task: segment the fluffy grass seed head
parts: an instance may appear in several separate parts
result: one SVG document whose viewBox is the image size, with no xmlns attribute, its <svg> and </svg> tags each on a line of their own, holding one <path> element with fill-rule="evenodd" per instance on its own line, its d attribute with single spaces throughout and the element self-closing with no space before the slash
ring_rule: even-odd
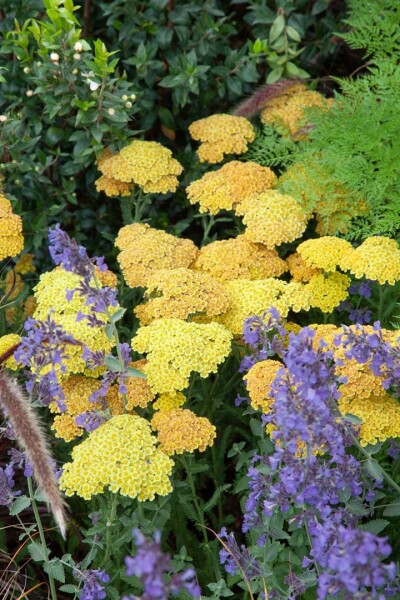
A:
<svg viewBox="0 0 400 600">
<path fill-rule="evenodd" d="M 308 240 L 299 244 L 297 248 L 297 252 L 303 259 L 308 266 L 312 268 L 321 269 L 327 272 L 331 272 L 336 271 L 337 267 L 341 265 L 342 259 L 345 254 L 353 249 L 351 243 L 346 240 L 332 236 L 323 236 L 323 237 Z"/>
<path fill-rule="evenodd" d="M 223 285 L 208 274 L 181 267 L 177 269 L 162 269 L 152 274 L 147 283 L 147 289 L 145 295 L 147 302 L 136 307 L 134 311 L 142 325 L 148 325 L 155 319 L 165 317 L 184 319 L 197 316 L 210 318 L 223 313 L 229 308 L 229 300 Z"/>
<path fill-rule="evenodd" d="M 153 273 L 161 269 L 176 269 L 180 267 L 188 267 L 195 259 L 199 251 L 191 240 L 178 238 L 161 230 L 155 229 L 146 224 L 135 223 L 124 227 L 119 231 L 115 244 L 121 251 L 117 257 L 126 282 L 130 287 L 145 286 Z"/>
<path fill-rule="evenodd" d="M 0 356 L 2 356 L 9 352 L 12 348 L 20 343 L 21 339 L 20 335 L 14 334 L 7 334 L 0 337 Z M 12 370 L 16 370 L 19 368 L 17 363 L 13 355 L 10 355 L 3 363 L 5 367 Z"/>
<path fill-rule="evenodd" d="M 108 157 L 98 163 L 98 168 L 106 178 L 127 184 L 136 184 L 146 193 L 161 193 L 174 192 L 179 184 L 177 177 L 184 169 L 177 160 L 173 158 L 171 151 L 157 142 L 135 140 L 116 154 Z"/>
<path fill-rule="evenodd" d="M 223 281 L 235 279 L 263 279 L 271 277 L 280 277 L 287 269 L 285 262 L 279 256 L 275 249 L 266 248 L 264 245 L 251 242 L 244 235 L 240 235 L 235 238 L 213 242 L 201 248 L 196 259 L 190 268 L 208 273 L 215 278 Z"/>
<path fill-rule="evenodd" d="M 131 498 L 136 498 L 140 501 L 153 500 L 156 495 L 166 495 L 173 491 L 169 477 L 174 463 L 161 449 L 157 448 L 157 439 L 152 435 L 149 423 L 144 419 L 135 415 L 124 414 L 115 416 L 94 431 L 80 444 L 72 450 L 72 462 L 64 465 L 59 487 L 69 496 L 76 494 L 87 500 L 107 489 L 114 493 L 120 493 Z"/>
<path fill-rule="evenodd" d="M 22 221 L 20 217 L 12 212 L 11 202 L 0 192 L 0 260 L 9 257 L 15 257 L 24 249 L 24 240 L 22 232 Z"/>
<path fill-rule="evenodd" d="M 195 450 L 204 451 L 207 447 L 212 446 L 214 440 L 216 436 L 216 429 L 206 417 L 200 417 L 188 409 L 178 408 L 174 410 L 164 411 L 157 411 L 153 417 L 151 423 L 153 430 L 157 431 L 157 438 L 160 443 L 161 449 L 169 455 L 178 454 L 182 454 L 185 452 L 192 452 Z"/>
<path fill-rule="evenodd" d="M 400 278 L 400 251 L 397 242 L 393 239 L 381 236 L 374 236 L 368 238 L 359 246 L 355 249 L 352 248 L 343 255 L 340 266 L 344 270 L 348 270 L 357 278 L 365 277 L 372 280 L 377 281 L 381 284 L 388 283 L 393 286 Z"/>
<path fill-rule="evenodd" d="M 297 251 L 286 258 L 286 262 L 289 268 L 290 273 L 294 282 L 307 282 L 311 279 L 313 275 L 320 273 L 320 270 L 309 266 Z"/>
<path fill-rule="evenodd" d="M 196 121 L 191 124 L 189 128 L 189 133 L 194 140 L 202 142 L 197 152 L 201 162 L 217 163 L 222 161 L 225 155 L 234 154 L 242 154 L 247 151 L 248 144 L 254 140 L 255 136 L 255 132 L 253 126 L 246 118 L 227 114 L 216 114 Z"/>
<path fill-rule="evenodd" d="M 200 212 L 215 214 L 222 210 L 233 210 L 236 204 L 243 202 L 249 197 L 263 192 L 273 187 L 278 179 L 271 169 L 252 162 L 231 161 L 223 166 L 218 170 L 204 174 L 202 178 L 190 184 L 186 191 L 191 204 L 200 203 Z"/>
<path fill-rule="evenodd" d="M 318 274 L 313 276 L 308 283 L 304 286 L 309 295 L 311 307 L 319 308 L 323 313 L 331 313 L 341 302 L 347 298 L 348 294 L 348 289 L 351 282 L 348 276 L 338 272 L 334 272 L 327 275 L 323 273 Z"/>
<path fill-rule="evenodd" d="M 271 386 L 275 379 L 279 370 L 284 368 L 282 363 L 275 360 L 269 359 L 267 360 L 259 361 L 252 366 L 244 378 L 250 399 L 251 406 L 256 410 L 260 409 L 265 415 L 270 411 L 273 400 L 270 396 Z"/>
<path fill-rule="evenodd" d="M 147 381 L 154 392 L 162 394 L 182 390 L 188 386 L 191 373 L 196 371 L 203 378 L 217 371 L 218 365 L 223 362 L 230 352 L 232 335 L 226 328 L 215 322 L 207 324 L 190 323 L 177 319 L 163 318 L 152 322 L 149 326 L 141 327 L 132 341 L 132 346 L 135 351 L 147 354 L 148 362 L 143 369 L 147 377 Z"/>
<path fill-rule="evenodd" d="M 271 249 L 285 242 L 291 242 L 299 238 L 304 232 L 306 228 L 309 216 L 296 201 L 293 197 L 282 194 L 274 190 L 270 190 L 246 201 L 238 205 L 236 212 L 243 216 L 243 222 L 247 226 L 244 234 L 248 240 L 257 243 L 261 243 Z"/>
</svg>

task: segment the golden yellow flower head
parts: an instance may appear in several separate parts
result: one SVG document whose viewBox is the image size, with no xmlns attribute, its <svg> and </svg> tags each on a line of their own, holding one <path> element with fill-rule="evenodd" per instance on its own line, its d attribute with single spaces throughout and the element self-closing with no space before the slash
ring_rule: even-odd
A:
<svg viewBox="0 0 400 600">
<path fill-rule="evenodd" d="M 114 344 L 108 338 L 104 327 L 92 327 L 87 324 L 86 320 L 76 321 L 77 312 L 81 311 L 86 314 L 89 308 L 85 306 L 85 298 L 76 293 L 69 303 L 66 298 L 66 291 L 75 289 L 80 284 L 80 277 L 71 272 L 67 272 L 61 266 L 41 275 L 38 283 L 34 289 L 37 306 L 33 316 L 36 319 L 45 320 L 51 312 L 52 319 L 79 342 L 89 347 L 90 350 L 110 352 Z M 65 363 L 68 372 L 73 373 L 85 372 L 86 362 L 82 356 L 82 346 L 70 344 L 68 348 L 68 358 Z M 106 324 L 106 317 L 98 313 L 97 317 Z"/>
<path fill-rule="evenodd" d="M 98 192 L 104 192 L 107 196 L 111 197 L 116 196 L 130 196 L 134 187 L 133 183 L 128 183 L 120 181 L 117 179 L 103 175 L 95 181 L 95 187 Z"/>
<path fill-rule="evenodd" d="M 359 433 L 359 437 L 361 445 L 374 444 L 384 441 L 391 438 L 396 438 L 400 437 L 400 407 L 398 401 L 387 393 L 376 397 L 372 395 L 364 399 L 355 399 L 352 401 L 340 398 L 338 404 L 342 415 L 349 414 L 356 416 L 362 420 Z"/>
<path fill-rule="evenodd" d="M 310 297 L 310 305 L 319 309 L 324 313 L 331 313 L 348 295 L 348 289 L 350 285 L 350 278 L 342 273 L 334 272 L 328 275 L 321 273 L 313 276 L 308 283 L 304 286 Z"/>
<path fill-rule="evenodd" d="M 270 395 L 271 390 L 271 386 L 275 379 L 279 370 L 284 369 L 283 364 L 275 360 L 268 359 L 255 363 L 244 377 L 247 389 L 250 399 L 251 406 L 256 410 L 260 409 L 265 415 L 270 411 L 273 400 Z"/>
<path fill-rule="evenodd" d="M 1 260 L 7 257 L 15 257 L 23 250 L 24 244 L 24 240 L 22 232 L 22 221 L 20 217 L 12 212 L 11 202 L 0 192 L 0 260 Z"/>
<path fill-rule="evenodd" d="M 284 273 L 287 269 L 285 262 L 280 258 L 275 249 L 270 249 L 261 244 L 257 244 L 249 241 L 244 235 L 240 235 L 235 238 L 228 240 L 215 241 L 201 248 L 197 257 L 191 266 L 192 269 L 203 271 L 208 273 L 214 277 L 221 280 L 242 279 L 262 279 L 272 277 L 278 277 Z"/>
<path fill-rule="evenodd" d="M 111 156 L 108 155 L 98 163 L 98 168 L 106 178 L 129 184 L 136 184 L 146 193 L 164 193 L 175 191 L 179 183 L 177 177 L 184 170 L 179 162 L 173 158 L 171 151 L 157 142 L 135 140 L 116 154 Z"/>
<path fill-rule="evenodd" d="M 163 451 L 170 455 L 191 452 L 195 450 L 204 451 L 207 447 L 212 445 L 216 435 L 216 429 L 206 417 L 199 417 L 191 411 L 187 409 L 178 408 L 174 410 L 156 412 L 152 419 L 151 423 L 153 430 L 157 431 L 157 437 Z"/>
<path fill-rule="evenodd" d="M 100 271 L 100 270 L 96 265 L 94 270 L 96 278 L 100 283 L 102 287 L 107 287 L 116 288 L 118 283 L 118 279 L 117 275 L 108 269 L 104 271 Z"/>
<path fill-rule="evenodd" d="M 167 495 L 173 490 L 169 478 L 174 463 L 164 452 L 156 447 L 157 439 L 152 435 L 149 423 L 139 416 L 125 414 L 114 417 L 89 434 L 88 438 L 72 450 L 72 462 L 65 464 L 60 481 L 60 487 L 69 497 L 75 493 L 87 500 L 106 489 L 142 501 L 154 499 L 156 495 Z"/>
<path fill-rule="evenodd" d="M 155 319 L 163 317 L 170 317 L 185 319 L 192 316 L 213 317 L 225 312 L 229 306 L 229 300 L 223 285 L 206 273 L 198 272 L 182 267 L 177 269 L 163 269 L 155 272 L 149 277 L 145 296 L 148 300 L 145 304 L 137 306 L 134 311 L 142 325 L 148 325 Z"/>
<path fill-rule="evenodd" d="M 309 267 L 314 268 L 321 269 L 327 272 L 336 271 L 337 267 L 341 265 L 343 256 L 349 251 L 353 250 L 351 243 L 346 240 L 332 236 L 325 236 L 315 239 L 310 239 L 298 245 L 297 252 Z"/>
<path fill-rule="evenodd" d="M 15 265 L 15 271 L 20 274 L 23 275 L 36 272 L 36 268 L 33 262 L 34 255 L 26 253 L 20 258 Z"/>
<path fill-rule="evenodd" d="M 284 195 L 272 189 L 244 202 L 236 208 L 236 212 L 243 216 L 243 222 L 247 227 L 244 234 L 249 241 L 265 244 L 266 247 L 271 249 L 285 242 L 290 242 L 300 237 L 305 231 L 309 216 L 296 201 L 293 197 Z"/>
<path fill-rule="evenodd" d="M 172 393 L 166 393 L 159 395 L 156 401 L 152 405 L 155 410 L 166 412 L 180 408 L 186 401 L 185 395 L 181 392 L 174 392 Z"/>
<path fill-rule="evenodd" d="M 246 118 L 227 114 L 217 114 L 196 121 L 189 126 L 189 133 L 193 139 L 202 142 L 197 152 L 201 162 L 217 163 L 223 160 L 224 156 L 230 154 L 241 154 L 246 152 L 249 143 L 253 141 L 255 137 L 255 132 L 253 126 Z"/>
<path fill-rule="evenodd" d="M 298 85 L 290 88 L 284 93 L 266 102 L 260 115 L 262 122 L 271 124 L 284 134 L 295 134 L 305 122 L 305 109 L 314 106 L 327 108 L 331 102 L 318 92 L 309 90 L 303 85 Z"/>
<path fill-rule="evenodd" d="M 199 251 L 191 240 L 178 238 L 161 230 L 155 229 L 146 224 L 135 223 L 124 227 L 119 231 L 115 244 L 121 251 L 118 258 L 126 283 L 131 287 L 146 286 L 149 278 L 153 273 L 161 269 L 176 269 L 180 267 L 188 267 L 195 259 Z"/>
<path fill-rule="evenodd" d="M 187 189 L 187 194 L 191 204 L 200 203 L 200 213 L 208 212 L 215 215 L 221 210 L 233 210 L 236 204 L 243 202 L 249 197 L 263 192 L 273 187 L 277 180 L 272 170 L 252 162 L 231 161 L 223 166 L 218 170 L 207 173 L 200 179 L 190 184 Z"/>
<path fill-rule="evenodd" d="M 0 337 L 0 356 L 3 356 L 14 348 L 16 349 L 19 344 L 21 340 L 20 336 L 16 334 L 8 334 Z M 18 365 L 12 353 L 3 363 L 6 367 L 12 370 L 18 370 Z"/>
<path fill-rule="evenodd" d="M 358 278 L 365 276 L 366 278 L 377 281 L 382 284 L 387 283 L 394 285 L 396 281 L 400 280 L 400 251 L 396 240 L 381 236 L 374 236 L 366 239 L 358 248 L 349 250 L 343 257 L 340 265 L 343 270 L 348 270 Z"/>
<path fill-rule="evenodd" d="M 308 282 L 312 277 L 314 275 L 318 274 L 320 270 L 309 266 L 297 251 L 286 258 L 286 262 L 289 268 L 290 273 L 294 282 Z"/>
<path fill-rule="evenodd" d="M 218 322 L 222 323 L 226 327 L 236 336 L 242 336 L 244 320 L 253 315 L 261 315 L 271 307 L 275 307 L 282 317 L 286 317 L 290 309 L 297 311 L 310 308 L 309 299 L 304 285 L 297 283 L 287 283 L 281 280 L 272 278 L 262 280 L 233 280 L 225 282 L 225 286 L 231 302 L 231 306 L 225 314 L 217 318 Z"/>
<path fill-rule="evenodd" d="M 189 378 L 192 372 L 197 372 L 204 378 L 217 371 L 218 365 L 223 362 L 230 352 L 232 335 L 226 328 L 219 324 L 214 322 L 208 324 L 190 323 L 177 319 L 163 318 L 152 322 L 149 326 L 141 327 L 132 341 L 133 349 L 141 353 L 147 353 L 148 362 L 144 369 L 149 384 L 154 392 L 161 393 L 167 393 L 185 389 L 189 383 Z"/>
<path fill-rule="evenodd" d="M 16 299 L 23 290 L 24 286 L 24 283 L 20 274 L 11 269 L 7 272 L 5 277 L 0 283 L 0 288 L 2 296 L 6 296 L 4 299 L 6 303 Z"/>
<path fill-rule="evenodd" d="M 127 388 L 126 397 L 126 410 L 131 410 L 136 407 L 145 408 L 154 400 L 155 396 L 148 383 L 147 380 L 140 377 L 129 377 L 125 383 Z M 130 364 L 131 367 L 144 373 L 144 369 L 147 362 L 145 359 L 141 359 Z"/>
</svg>

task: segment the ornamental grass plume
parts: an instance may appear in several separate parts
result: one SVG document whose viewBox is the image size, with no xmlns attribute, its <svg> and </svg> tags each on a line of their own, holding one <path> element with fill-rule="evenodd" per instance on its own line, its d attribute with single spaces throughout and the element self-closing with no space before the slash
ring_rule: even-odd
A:
<svg viewBox="0 0 400 600">
<path fill-rule="evenodd" d="M 148 362 L 144 368 L 148 383 L 154 392 L 162 394 L 183 390 L 189 385 L 189 379 L 192 372 L 197 372 L 203 378 L 217 371 L 219 365 L 230 354 L 232 335 L 225 327 L 215 322 L 207 324 L 191 323 L 177 319 L 169 318 L 163 318 L 153 321 L 149 326 L 140 327 L 132 342 L 132 347 L 135 351 L 147 354 Z"/>
<path fill-rule="evenodd" d="M 328 108 L 332 104 L 332 100 L 326 98 L 316 91 L 309 90 L 302 84 L 299 83 L 285 90 L 279 95 L 267 101 L 262 108 L 260 115 L 262 123 L 268 123 L 274 126 L 283 134 L 295 135 L 306 122 L 306 109 L 312 107 Z"/>
<path fill-rule="evenodd" d="M 153 500 L 156 495 L 167 495 L 173 490 L 169 477 L 174 463 L 164 452 L 157 447 L 157 440 L 151 433 L 151 429 L 147 420 L 135 415 L 124 414 L 115 416 L 90 433 L 86 439 L 72 450 L 72 462 L 64 464 L 59 486 L 69 496 L 76 494 L 88 500 L 106 489 L 140 501 Z"/>
<path fill-rule="evenodd" d="M 216 214 L 222 210 L 233 210 L 237 204 L 243 202 L 250 197 L 268 190 L 274 186 L 277 180 L 276 176 L 271 169 L 252 162 L 230 161 L 218 170 L 206 173 L 198 180 L 191 183 L 186 190 L 188 198 L 191 204 L 200 203 L 200 213 L 207 213 Z"/>
<path fill-rule="evenodd" d="M 212 318 L 225 312 L 229 309 L 230 302 L 223 285 L 208 274 L 181 267 L 177 269 L 162 269 L 153 273 L 148 279 L 145 293 L 146 303 L 138 306 L 134 309 L 135 315 L 139 318 L 141 325 L 147 325 L 157 318 L 169 317 L 182 319 L 193 318 Z"/>
<path fill-rule="evenodd" d="M 248 146 L 255 138 L 255 132 L 253 126 L 246 118 L 227 114 L 215 114 L 192 123 L 189 128 L 189 133 L 194 140 L 202 142 L 197 152 L 200 162 L 208 162 L 214 164 L 222 161 L 225 155 L 234 154 L 242 154 L 247 151 Z"/>
<path fill-rule="evenodd" d="M 325 236 L 308 240 L 299 244 L 296 249 L 298 253 L 309 267 L 323 270 L 327 272 L 331 272 L 336 271 L 338 267 L 342 264 L 342 259 L 345 254 L 353 250 L 351 243 L 346 240 L 332 236 Z"/>
<path fill-rule="evenodd" d="M 63 537 L 65 538 L 66 528 L 65 503 L 60 493 L 57 481 L 52 466 L 52 455 L 41 424 L 37 414 L 30 401 L 23 393 L 18 384 L 7 375 L 5 371 L 0 371 L 0 403 L 5 415 L 12 427 L 15 437 L 25 453 L 29 462 L 33 468 L 33 474 L 49 505 Z"/>
<path fill-rule="evenodd" d="M 164 411 L 162 410 L 155 413 L 151 421 L 152 429 L 157 432 L 157 438 L 160 444 L 161 449 L 169 455 L 178 454 L 182 454 L 185 452 L 194 452 L 194 450 L 205 451 L 207 447 L 212 446 L 213 442 L 216 437 L 216 429 L 206 417 L 200 417 L 188 409 L 176 408 L 178 409 Z"/>
<path fill-rule="evenodd" d="M 270 190 L 247 200 L 236 207 L 236 213 L 243 216 L 243 223 L 247 226 L 244 234 L 248 240 L 257 243 L 263 243 L 268 249 L 273 249 L 285 242 L 291 242 L 300 237 L 304 232 L 310 217 L 293 197 L 282 194 L 274 190 Z"/>
<path fill-rule="evenodd" d="M 357 278 L 365 277 L 381 284 L 387 283 L 393 285 L 400 280 L 400 250 L 396 241 L 390 238 L 381 236 L 372 236 L 363 241 L 363 243 L 355 249 L 351 249 L 342 256 L 340 267 L 344 270 L 348 270 Z"/>
<path fill-rule="evenodd" d="M 262 244 L 257 244 L 250 241 L 242 234 L 234 238 L 227 240 L 219 240 L 202 247 L 190 268 L 207 273 L 222 281 L 237 279 L 255 280 L 281 276 L 287 269 L 285 261 L 281 259 L 275 249 L 268 248 Z"/>
<path fill-rule="evenodd" d="M 173 158 L 171 151 L 157 142 L 135 140 L 116 154 L 112 155 L 108 152 L 98 163 L 98 167 L 104 176 L 95 182 L 98 189 L 103 189 L 106 193 L 115 192 L 118 188 L 128 195 L 129 187 L 125 184 L 133 184 L 138 186 L 146 193 L 161 193 L 174 192 L 179 184 L 177 177 L 182 173 L 183 168 L 178 161 Z"/>
<path fill-rule="evenodd" d="M 12 212 L 12 207 L 10 201 L 0 192 L 0 260 L 9 257 L 15 257 L 23 250 L 24 244 L 24 240 L 22 232 L 22 221 L 20 217 Z"/>
<path fill-rule="evenodd" d="M 176 269 L 182 267 L 188 268 L 195 259 L 199 251 L 191 240 L 178 238 L 161 230 L 155 229 L 146 224 L 135 223 L 121 228 L 114 243 L 121 251 L 117 257 L 127 285 L 131 287 L 146 287 L 148 281 L 152 274 L 161 269 Z"/>
</svg>

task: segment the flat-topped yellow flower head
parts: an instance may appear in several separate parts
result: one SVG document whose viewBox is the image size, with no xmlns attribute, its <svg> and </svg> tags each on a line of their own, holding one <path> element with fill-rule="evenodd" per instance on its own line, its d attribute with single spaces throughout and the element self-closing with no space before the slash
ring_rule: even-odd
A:
<svg viewBox="0 0 400 600">
<path fill-rule="evenodd" d="M 169 455 L 178 454 L 182 454 L 185 452 L 192 452 L 195 450 L 203 451 L 208 447 L 212 445 L 216 435 L 216 429 L 206 417 L 200 417 L 188 409 L 178 408 L 174 410 L 156 412 L 152 419 L 151 424 L 152 428 L 157 432 L 157 437 L 163 451 Z"/>
<path fill-rule="evenodd" d="M 255 136 L 255 132 L 253 126 L 246 118 L 227 114 L 217 114 L 196 121 L 189 126 L 189 133 L 193 139 L 202 142 L 197 152 L 201 162 L 217 163 L 222 161 L 225 155 L 234 154 L 243 154 L 248 149 L 248 144 L 254 140 Z"/>
</svg>

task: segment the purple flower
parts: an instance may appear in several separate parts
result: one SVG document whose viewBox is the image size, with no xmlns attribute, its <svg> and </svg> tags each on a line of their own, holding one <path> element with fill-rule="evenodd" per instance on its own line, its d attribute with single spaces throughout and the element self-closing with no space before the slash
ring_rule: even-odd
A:
<svg viewBox="0 0 400 600">
<path fill-rule="evenodd" d="M 4 469 L 0 467 L 0 506 L 11 507 L 13 501 L 15 497 L 19 495 L 22 492 L 13 490 L 15 484 L 14 477 L 14 470 L 11 465 L 7 465 Z"/>
<path fill-rule="evenodd" d="M 348 290 L 350 295 L 352 296 L 357 295 L 366 298 L 370 298 L 372 294 L 372 291 L 370 283 L 366 282 L 361 282 L 363 283 L 356 283 L 350 286 L 349 290 Z"/>
<path fill-rule="evenodd" d="M 75 417 L 75 422 L 79 427 L 83 427 L 86 431 L 91 432 L 95 430 L 107 420 L 105 416 L 95 411 L 87 411 Z"/>
<path fill-rule="evenodd" d="M 102 584 L 110 581 L 109 575 L 104 571 L 100 569 L 80 571 L 76 568 L 73 573 L 75 578 L 79 581 L 83 582 L 83 587 L 80 592 L 79 600 L 102 600 L 108 597 Z"/>
<path fill-rule="evenodd" d="M 147 539 L 137 528 L 133 532 L 137 549 L 137 554 L 133 557 L 129 556 L 125 558 L 126 570 L 126 575 L 138 577 L 144 589 L 142 600 L 167 600 L 170 593 L 176 594 L 183 590 L 195 597 L 199 597 L 201 592 L 200 588 L 195 579 L 195 573 L 193 569 L 188 569 L 180 573 L 173 574 L 168 581 L 165 581 L 165 575 L 170 574 L 172 566 L 170 556 L 162 552 L 160 545 L 160 533 L 156 532 L 152 541 Z"/>
<path fill-rule="evenodd" d="M 273 355 L 282 353 L 283 349 L 283 339 L 286 334 L 286 331 L 283 326 L 281 318 L 279 314 L 274 307 L 273 307 L 262 316 L 256 316 L 245 319 L 243 335 L 245 343 L 249 345 L 254 351 L 252 355 L 244 357 L 238 371 L 242 372 L 250 369 L 257 361 L 264 360 Z"/>
<path fill-rule="evenodd" d="M 219 537 L 223 541 L 223 547 L 220 551 L 220 562 L 224 566 L 227 573 L 234 575 L 243 571 L 248 578 L 256 577 L 261 575 L 261 569 L 257 560 L 251 556 L 247 548 L 243 545 L 239 548 L 234 535 L 231 531 L 228 535 L 226 528 L 225 527 L 220 530 Z"/>
</svg>

